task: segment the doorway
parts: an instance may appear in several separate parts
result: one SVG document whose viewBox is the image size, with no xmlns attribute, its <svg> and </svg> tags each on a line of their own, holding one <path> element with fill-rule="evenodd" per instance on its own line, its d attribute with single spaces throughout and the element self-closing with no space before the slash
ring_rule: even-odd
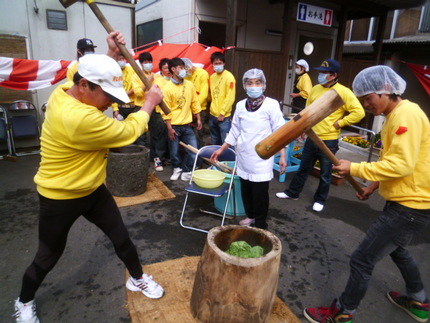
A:
<svg viewBox="0 0 430 323">
<path fill-rule="evenodd" d="M 313 68 L 320 66 L 324 59 L 332 57 L 333 50 L 334 39 L 329 37 L 321 37 L 321 34 L 317 34 L 313 35 L 305 34 L 307 35 L 299 35 L 299 38 L 297 50 L 297 60 L 302 59 L 306 60 L 309 65 L 309 75 L 312 81 L 313 85 L 317 85 L 317 81 L 319 72 Z"/>
<path fill-rule="evenodd" d="M 225 47 L 226 29 L 226 25 L 224 24 L 209 22 L 204 21 L 200 21 L 199 26 L 201 33 L 199 36 L 199 43 L 208 46 L 215 46 L 221 48 Z"/>
</svg>

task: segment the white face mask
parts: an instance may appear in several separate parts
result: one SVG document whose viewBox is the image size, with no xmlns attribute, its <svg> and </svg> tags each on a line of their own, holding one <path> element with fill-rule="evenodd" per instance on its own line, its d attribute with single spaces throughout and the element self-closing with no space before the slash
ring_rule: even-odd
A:
<svg viewBox="0 0 430 323">
<path fill-rule="evenodd" d="M 295 70 L 296 74 L 300 75 L 301 73 L 302 75 L 302 70 L 300 68 L 296 68 Z"/>
<path fill-rule="evenodd" d="M 147 63 L 143 64 L 143 69 L 147 72 L 151 72 L 153 68 L 153 64 L 151 63 Z"/>
<path fill-rule="evenodd" d="M 178 75 L 179 77 L 183 79 L 184 78 L 186 77 L 186 71 L 184 68 L 182 71 L 181 69 Z"/>
<path fill-rule="evenodd" d="M 90 51 L 84 51 L 84 57 L 85 55 L 94 54 L 94 51 L 88 50 Z"/>
<path fill-rule="evenodd" d="M 224 65 L 215 65 L 213 66 L 216 73 L 221 73 L 224 69 Z"/>
<path fill-rule="evenodd" d="M 118 63 L 122 70 L 123 69 L 124 69 L 127 63 L 126 61 L 118 61 Z"/>
</svg>

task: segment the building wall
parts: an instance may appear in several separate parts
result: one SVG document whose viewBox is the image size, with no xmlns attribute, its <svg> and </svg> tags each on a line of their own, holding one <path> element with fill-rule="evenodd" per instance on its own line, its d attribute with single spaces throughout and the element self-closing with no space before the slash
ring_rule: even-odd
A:
<svg viewBox="0 0 430 323">
<path fill-rule="evenodd" d="M 239 0 L 237 4 L 237 41 L 236 46 L 240 48 L 274 51 L 281 51 L 281 35 L 283 22 L 282 18 L 284 5 L 283 3 L 275 4 L 270 4 L 268 0 Z M 199 21 L 203 21 L 226 24 L 227 0 L 214 1 L 208 0 L 196 0 L 196 16 Z M 272 31 L 279 32 L 276 36 Z M 266 33 L 270 30 L 270 34 Z"/>
<path fill-rule="evenodd" d="M 87 4 L 79 0 L 66 10 L 58 0 L 29 0 L 7 1 L 2 0 L 0 4 L 0 34 L 20 35 L 27 38 L 28 58 L 38 60 L 76 60 L 76 43 L 79 38 L 91 38 L 96 46 L 96 53 L 107 53 L 106 39 L 107 33 Z M 134 27 L 132 17 L 134 10 L 134 5 L 106 0 L 102 0 L 97 3 L 101 11 L 114 29 L 121 31 L 125 37 L 127 44 L 131 47 Z M 67 11 L 67 30 L 53 30 L 47 28 L 46 9 Z M 33 92 L 33 102 L 40 107 L 48 98 L 55 86 Z M 37 14 L 34 9 L 36 3 L 39 10 Z"/>
<path fill-rule="evenodd" d="M 166 38 L 165 43 L 190 43 L 194 41 L 198 41 L 198 33 L 194 30 L 186 31 L 193 27 L 198 27 L 200 21 L 226 24 L 227 0 L 220 0 L 216 1 L 208 0 L 159 0 L 157 1 L 151 0 L 139 2 L 136 6 L 136 25 L 163 18 L 163 38 Z M 269 0 L 239 0 L 237 7 L 237 46 L 242 48 L 281 51 L 281 39 L 280 35 L 267 35 L 266 30 L 277 31 L 282 32 L 282 26 L 283 4 L 269 4 Z M 188 31 L 178 35 L 178 32 Z M 175 35 L 175 37 L 170 38 L 168 37 Z"/>
<path fill-rule="evenodd" d="M 179 1 L 175 0 L 159 0 L 157 1 L 141 1 L 136 6 L 136 25 L 162 18 L 163 20 L 163 37 L 166 43 L 190 43 L 196 40 L 196 31 L 188 29 L 198 25 L 195 20 L 194 15 L 194 0 L 183 0 Z"/>
</svg>

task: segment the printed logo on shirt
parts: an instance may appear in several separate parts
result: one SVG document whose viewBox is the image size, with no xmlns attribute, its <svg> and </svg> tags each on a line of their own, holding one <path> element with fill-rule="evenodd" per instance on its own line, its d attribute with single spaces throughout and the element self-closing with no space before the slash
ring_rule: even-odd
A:
<svg viewBox="0 0 430 323">
<path fill-rule="evenodd" d="M 396 131 L 396 135 L 397 134 L 399 135 L 404 133 L 408 131 L 408 128 L 403 126 L 399 126 L 398 130 Z"/>
</svg>

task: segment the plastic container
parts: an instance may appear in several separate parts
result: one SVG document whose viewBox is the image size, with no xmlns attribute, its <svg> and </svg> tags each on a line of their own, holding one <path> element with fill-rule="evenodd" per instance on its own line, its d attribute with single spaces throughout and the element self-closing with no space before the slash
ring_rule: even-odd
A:
<svg viewBox="0 0 430 323">
<path fill-rule="evenodd" d="M 225 174 L 217 170 L 213 169 L 199 169 L 201 170 L 196 170 L 193 175 L 193 180 L 196 184 L 197 185 L 203 188 L 211 189 L 214 188 L 221 186 L 224 181 L 225 177 Z"/>
<path fill-rule="evenodd" d="M 233 215 L 236 210 L 236 216 L 245 216 L 246 214 L 243 203 L 241 191 L 241 184 L 239 175 L 234 175 L 233 183 L 234 187 L 232 192 L 231 192 L 229 204 L 226 213 L 229 215 Z M 214 203 L 215 207 L 219 212 L 223 213 L 227 199 L 227 193 L 223 196 L 218 198 L 214 198 Z M 225 174 L 225 182 L 229 183 L 231 178 L 231 174 Z M 234 168 L 234 162 L 228 162 L 228 166 Z M 234 201 L 235 204 L 233 204 L 233 197 Z"/>
</svg>

